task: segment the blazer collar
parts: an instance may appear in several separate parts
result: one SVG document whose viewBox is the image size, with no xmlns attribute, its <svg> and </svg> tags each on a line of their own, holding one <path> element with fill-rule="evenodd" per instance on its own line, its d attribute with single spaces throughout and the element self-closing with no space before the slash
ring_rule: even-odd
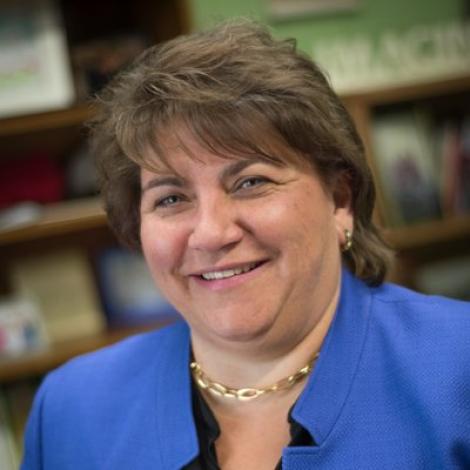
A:
<svg viewBox="0 0 470 470">
<path fill-rule="evenodd" d="M 335 316 L 323 343 L 317 363 L 304 391 L 299 398 L 292 412 L 293 418 L 308 430 L 318 446 L 326 439 L 338 418 L 349 393 L 360 359 L 367 332 L 371 299 L 370 288 L 343 268 L 342 274 L 340 298 Z"/>
</svg>

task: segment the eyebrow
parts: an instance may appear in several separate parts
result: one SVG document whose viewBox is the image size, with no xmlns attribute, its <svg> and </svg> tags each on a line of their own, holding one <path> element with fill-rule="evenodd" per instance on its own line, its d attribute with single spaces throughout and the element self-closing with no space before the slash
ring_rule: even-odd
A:
<svg viewBox="0 0 470 470">
<path fill-rule="evenodd" d="M 256 164 L 261 163 L 270 165 L 278 167 L 283 164 L 279 161 L 279 162 L 267 158 L 259 157 L 255 157 L 253 158 L 249 158 L 238 160 L 229 165 L 222 171 L 221 178 L 222 180 L 234 176 L 250 166 Z"/>
<path fill-rule="evenodd" d="M 141 190 L 141 194 L 151 189 L 162 186 L 168 186 L 183 187 L 185 183 L 183 179 L 179 177 L 171 175 L 166 176 L 157 176 L 153 178 L 144 185 Z"/>
</svg>

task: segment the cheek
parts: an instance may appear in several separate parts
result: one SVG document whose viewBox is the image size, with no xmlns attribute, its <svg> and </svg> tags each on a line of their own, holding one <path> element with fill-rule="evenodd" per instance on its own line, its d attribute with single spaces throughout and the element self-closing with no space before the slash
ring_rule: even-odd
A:
<svg viewBox="0 0 470 470">
<path fill-rule="evenodd" d="M 292 200 L 278 208 L 280 216 L 277 222 L 273 224 L 272 236 L 276 236 L 282 246 L 282 254 L 286 256 L 287 263 L 285 267 L 288 271 L 293 270 L 299 272 L 310 272 L 319 268 L 325 257 L 329 257 L 336 244 L 336 229 L 333 215 L 334 209 L 327 199 L 323 199 L 317 194 L 306 195 L 311 196 Z"/>
<path fill-rule="evenodd" d="M 153 223 L 143 221 L 141 227 L 141 238 L 143 253 L 149 267 L 154 277 L 157 279 L 163 274 L 173 269 L 178 263 L 182 256 L 184 245 L 180 237 L 174 233 L 168 233 L 169 231 L 163 227 Z"/>
<path fill-rule="evenodd" d="M 309 244 L 315 245 L 320 239 L 324 239 L 331 230 L 334 230 L 333 219 L 331 215 L 333 211 L 325 201 L 320 204 L 314 204 L 316 194 L 308 195 L 308 194 L 301 198 L 291 198 L 272 204 L 265 208 L 261 213 L 257 213 L 257 226 L 264 234 L 267 239 L 271 238 L 277 244 L 281 243 L 289 245 L 292 248 L 301 248 Z"/>
</svg>

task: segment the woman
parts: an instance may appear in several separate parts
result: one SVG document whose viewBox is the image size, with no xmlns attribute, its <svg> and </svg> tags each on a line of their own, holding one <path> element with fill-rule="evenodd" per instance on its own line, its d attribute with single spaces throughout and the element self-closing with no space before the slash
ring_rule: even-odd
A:
<svg viewBox="0 0 470 470">
<path fill-rule="evenodd" d="M 127 245 L 142 250 L 156 284 L 186 320 L 166 329 L 138 336 L 75 360 L 49 375 L 38 393 L 28 426 L 23 469 L 245 469 L 398 469 L 470 468 L 470 340 L 470 305 L 440 298 L 426 297 L 383 282 L 389 254 L 371 220 L 375 190 L 354 125 L 317 66 L 296 50 L 293 41 L 275 41 L 263 27 L 241 21 L 220 25 L 212 31 L 185 36 L 148 50 L 131 68 L 115 79 L 101 97 L 101 112 L 94 123 L 93 138 L 101 172 L 107 213 L 114 230 Z"/>
</svg>

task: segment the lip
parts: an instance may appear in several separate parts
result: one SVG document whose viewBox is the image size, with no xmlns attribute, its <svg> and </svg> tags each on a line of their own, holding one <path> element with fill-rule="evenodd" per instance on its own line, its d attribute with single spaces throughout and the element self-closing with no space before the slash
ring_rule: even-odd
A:
<svg viewBox="0 0 470 470">
<path fill-rule="evenodd" d="M 194 272 L 189 277 L 200 286 L 212 290 L 221 290 L 237 286 L 259 275 L 264 268 L 268 261 L 269 260 L 260 260 L 256 261 L 246 262 L 214 267 Z M 223 279 L 206 280 L 201 277 L 205 273 L 217 271 L 221 271 L 237 269 L 245 266 L 249 264 L 256 264 L 256 267 L 245 273 L 243 273 Z"/>
<path fill-rule="evenodd" d="M 255 261 L 250 261 L 234 263 L 217 266 L 210 267 L 201 269 L 190 273 L 189 276 L 201 276 L 204 274 L 212 272 L 217 272 L 229 270 L 233 270 L 245 267 L 246 266 L 255 264 L 259 265 L 265 262 L 267 260 L 253 260 Z"/>
</svg>

